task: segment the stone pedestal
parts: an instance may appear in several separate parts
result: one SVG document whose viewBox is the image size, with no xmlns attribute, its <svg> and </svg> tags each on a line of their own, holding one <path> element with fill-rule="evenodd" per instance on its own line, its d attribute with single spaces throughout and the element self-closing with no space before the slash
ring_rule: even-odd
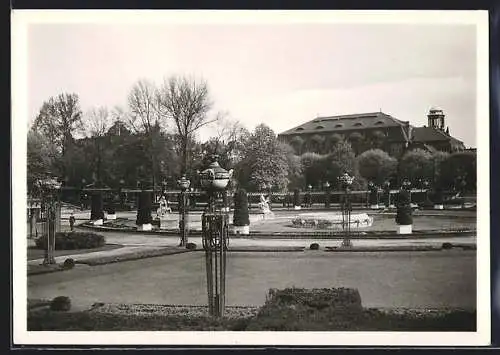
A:
<svg viewBox="0 0 500 355">
<path fill-rule="evenodd" d="M 412 225 L 398 225 L 398 234 L 411 234 L 412 232 Z"/>
<path fill-rule="evenodd" d="M 94 226 L 98 226 L 103 225 L 103 219 L 96 219 L 98 220 L 93 220 L 92 223 Z"/>
<path fill-rule="evenodd" d="M 146 224 L 143 224 L 138 226 L 137 229 L 140 231 L 151 231 L 152 229 L 152 224 L 150 223 Z"/>
<path fill-rule="evenodd" d="M 249 225 L 245 226 L 233 226 L 233 233 L 237 235 L 249 235 Z"/>
<path fill-rule="evenodd" d="M 106 217 L 107 220 L 116 220 L 116 214 L 107 214 Z"/>
</svg>

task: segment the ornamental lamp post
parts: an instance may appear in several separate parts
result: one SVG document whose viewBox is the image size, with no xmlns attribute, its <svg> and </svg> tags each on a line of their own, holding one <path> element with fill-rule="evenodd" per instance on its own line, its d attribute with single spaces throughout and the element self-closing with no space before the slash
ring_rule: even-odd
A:
<svg viewBox="0 0 500 355">
<path fill-rule="evenodd" d="M 330 206 L 330 183 L 327 181 L 326 181 L 323 186 L 324 186 L 325 194 L 325 208 L 329 208 Z"/>
<path fill-rule="evenodd" d="M 387 208 L 390 208 L 391 205 L 390 190 L 391 185 L 389 180 L 386 180 L 384 183 L 384 190 L 387 196 Z"/>
<path fill-rule="evenodd" d="M 352 247 L 352 242 L 350 238 L 351 216 L 352 207 L 350 199 L 350 188 L 353 182 L 354 178 L 347 173 L 344 173 L 339 179 L 340 185 L 344 192 L 344 198 L 341 205 L 342 213 L 342 226 L 344 234 L 344 238 L 342 242 L 342 247 Z"/>
<path fill-rule="evenodd" d="M 179 228 L 181 236 L 180 245 L 178 246 L 186 246 L 188 239 L 188 230 L 187 211 L 188 205 L 186 199 L 186 192 L 190 185 L 190 179 L 189 181 L 184 174 L 177 182 L 181 190 L 181 194 L 179 202 Z"/>
<path fill-rule="evenodd" d="M 312 185 L 310 183 L 307 187 L 307 192 L 306 196 L 307 196 L 305 203 L 306 201 L 306 207 L 312 207 L 312 197 L 311 193 L 312 189 Z"/>
<path fill-rule="evenodd" d="M 58 193 L 62 184 L 54 178 L 50 178 L 43 180 L 38 180 L 38 184 L 40 189 L 42 204 L 45 207 L 46 221 L 44 228 L 44 233 L 47 237 L 47 244 L 44 255 L 43 265 L 56 264 L 54 255 L 55 247 L 56 222 L 58 210 L 59 195 Z"/>
<path fill-rule="evenodd" d="M 229 216 L 225 208 L 217 208 L 216 201 L 226 189 L 232 176 L 233 170 L 227 171 L 218 164 L 217 155 L 212 155 L 208 168 L 199 173 L 202 188 L 207 192 L 209 199 L 208 209 L 202 214 L 202 242 L 205 253 L 207 280 L 208 307 L 210 316 L 222 317 L 224 313 L 225 303 L 226 256 L 229 239 L 228 227 L 229 225 Z"/>
</svg>

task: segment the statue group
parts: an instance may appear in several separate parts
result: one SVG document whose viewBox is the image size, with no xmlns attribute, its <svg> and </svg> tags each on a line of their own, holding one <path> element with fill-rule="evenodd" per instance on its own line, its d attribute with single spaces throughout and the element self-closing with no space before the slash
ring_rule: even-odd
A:
<svg viewBox="0 0 500 355">
<path fill-rule="evenodd" d="M 272 216 L 273 214 L 272 210 L 271 212 L 269 197 L 267 197 L 262 194 L 261 193 L 260 198 L 259 207 L 261 211 L 261 213 L 263 213 L 265 217 L 268 216 Z"/>
</svg>

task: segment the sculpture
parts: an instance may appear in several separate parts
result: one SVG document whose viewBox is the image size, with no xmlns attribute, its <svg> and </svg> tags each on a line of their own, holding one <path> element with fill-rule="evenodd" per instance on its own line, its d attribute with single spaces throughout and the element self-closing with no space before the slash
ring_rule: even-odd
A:
<svg viewBox="0 0 500 355">
<path fill-rule="evenodd" d="M 266 198 L 262 193 L 260 196 L 259 208 L 260 207 L 262 213 L 270 213 L 271 211 L 270 212 L 269 202 L 269 198 Z"/>
</svg>

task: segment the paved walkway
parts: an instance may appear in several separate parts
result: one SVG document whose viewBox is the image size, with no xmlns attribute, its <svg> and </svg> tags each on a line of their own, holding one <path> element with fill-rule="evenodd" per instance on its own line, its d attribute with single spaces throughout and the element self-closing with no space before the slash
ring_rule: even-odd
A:
<svg viewBox="0 0 500 355">
<path fill-rule="evenodd" d="M 154 249 L 169 247 L 177 247 L 179 243 L 179 237 L 175 236 L 166 236 L 136 233 L 98 231 L 106 237 L 106 243 L 123 245 L 123 248 L 113 249 L 80 254 L 68 255 L 56 257 L 56 262 L 62 262 L 66 259 L 71 258 L 78 261 L 101 257 L 113 256 Z M 466 236 L 466 237 L 433 238 L 383 239 L 367 239 L 353 240 L 353 245 L 360 247 L 414 246 L 440 246 L 445 242 L 472 245 L 476 244 L 476 236 Z M 230 247 L 303 247 L 308 248 L 311 243 L 318 243 L 322 248 L 340 246 L 342 240 L 338 239 L 334 240 L 316 239 L 312 238 L 308 239 L 283 239 L 235 238 L 230 238 Z M 196 243 L 198 248 L 202 246 L 201 236 L 191 236 L 188 241 Z M 28 261 L 28 265 L 38 265 L 42 263 L 44 259 L 36 259 Z"/>
<path fill-rule="evenodd" d="M 137 252 L 168 247 L 177 247 L 179 243 L 179 236 L 173 236 L 144 234 L 133 232 L 121 232 L 99 231 L 97 232 L 105 236 L 107 244 L 114 244 L 123 245 L 123 248 L 112 249 L 80 254 L 67 255 L 56 257 L 56 262 L 64 262 L 67 258 L 71 258 L 77 261 L 87 260 L 97 258 L 121 255 Z M 476 245 L 476 236 L 465 236 L 463 237 L 435 238 L 420 238 L 410 237 L 407 239 L 367 239 L 353 240 L 353 246 L 364 247 L 413 246 L 440 246 L 445 242 L 470 245 Z M 330 240 L 309 238 L 307 239 L 273 239 L 234 237 L 230 237 L 230 247 L 276 247 L 303 247 L 307 248 L 313 243 L 318 243 L 321 248 L 328 247 L 338 247 L 341 243 L 340 239 Z M 87 220 L 91 212 L 87 210 L 81 211 L 80 210 L 62 210 L 62 230 L 69 229 L 68 220 L 70 213 L 73 212 L 76 219 Z M 201 236 L 191 236 L 188 241 L 196 243 L 197 247 L 202 248 Z M 44 259 L 35 259 L 28 261 L 28 265 L 38 265 L 42 263 Z M 129 217 L 136 212 L 131 211 L 129 212 L 118 212 L 119 217 Z M 88 231 L 88 229 L 79 229 L 77 226 L 76 230 Z M 33 241 L 27 241 L 29 245 Z"/>
</svg>

